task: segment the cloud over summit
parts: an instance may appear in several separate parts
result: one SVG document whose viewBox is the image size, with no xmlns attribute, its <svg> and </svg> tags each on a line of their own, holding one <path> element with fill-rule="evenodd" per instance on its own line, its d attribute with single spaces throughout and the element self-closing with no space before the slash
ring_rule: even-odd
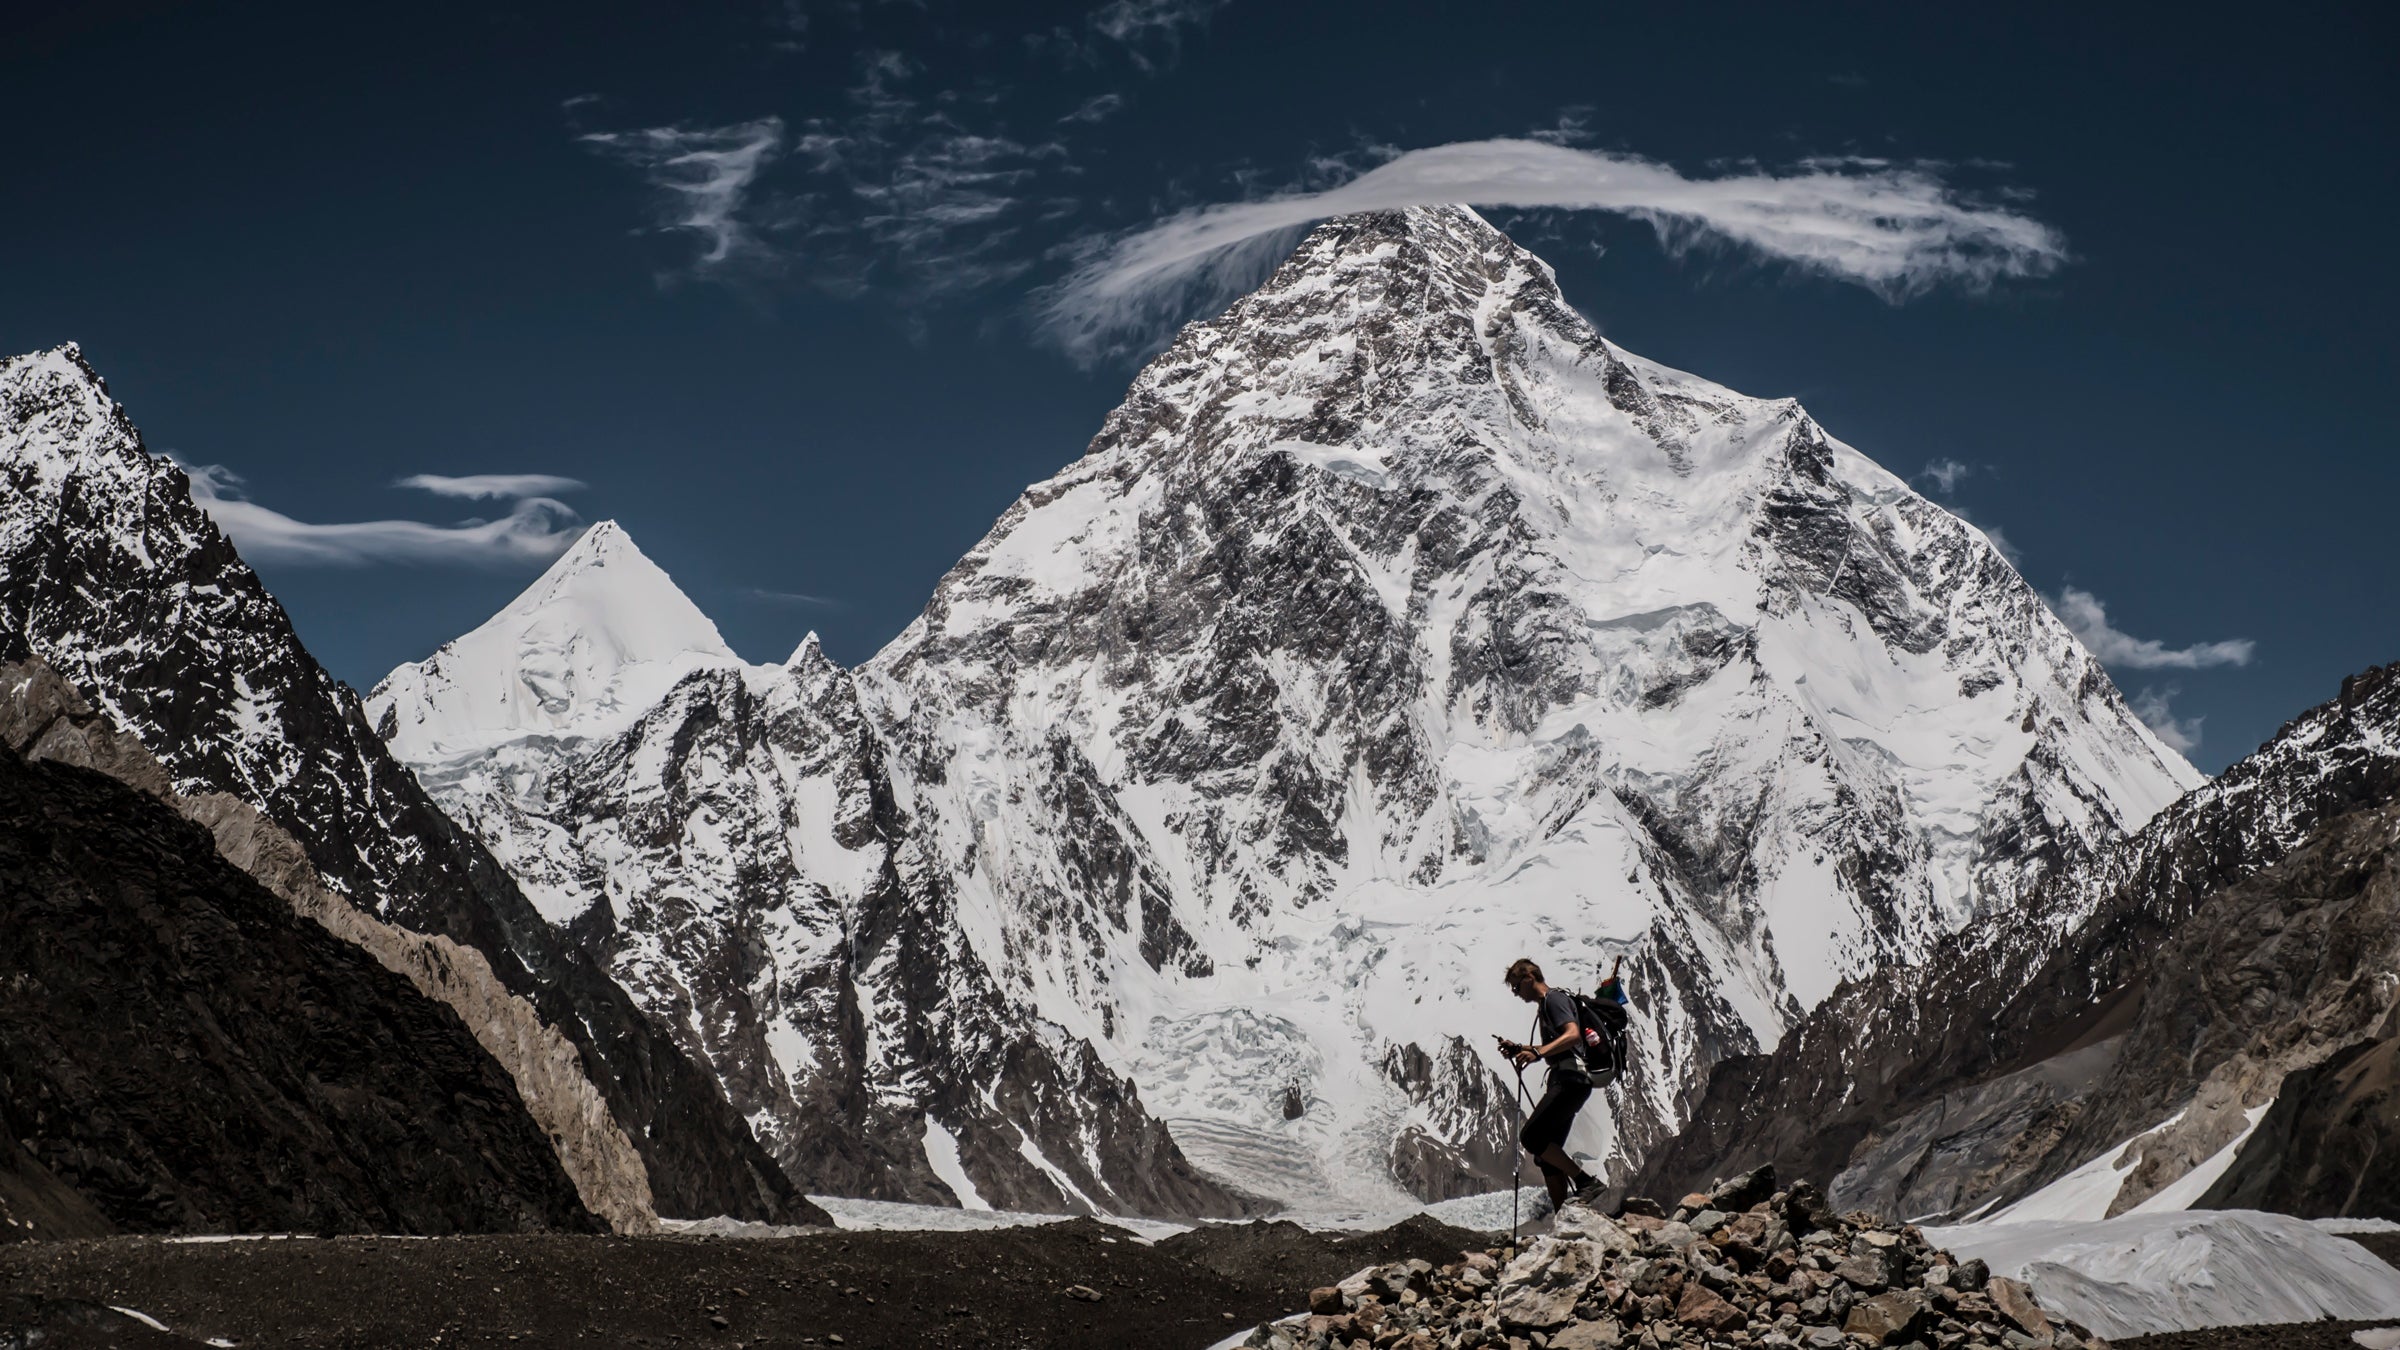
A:
<svg viewBox="0 0 2400 1350">
<path fill-rule="evenodd" d="M 1868 289 L 1889 301 L 1899 302 L 1944 287 L 1981 291 L 2003 280 L 2046 275 L 2068 260 L 2064 239 L 2055 229 L 2013 208 L 1976 203 L 1949 188 L 1935 167 L 1858 159 L 1812 160 L 1784 174 L 1762 170 L 1696 179 L 1654 160 L 1533 139 L 1494 139 L 1410 150 L 1329 189 L 1188 209 L 1101 247 L 1042 300 L 1043 321 L 1068 351 L 1086 360 L 1140 347 L 1154 337 L 1164 297 L 1223 288 L 1212 274 L 1256 244 L 1326 218 L 1355 212 L 1442 204 L 1602 211 L 1649 223 L 1672 252 L 1710 243 Z"/>
<path fill-rule="evenodd" d="M 313 565 L 352 566 L 386 563 L 498 566 L 547 561 L 562 553 L 583 531 L 582 521 L 569 506 L 541 492 L 580 489 L 581 482 L 551 475 L 413 475 L 396 483 L 453 498 L 512 498 L 509 512 L 496 519 L 475 518 L 449 525 L 397 519 L 326 523 L 305 522 L 248 499 L 242 478 L 222 466 L 184 464 L 195 500 L 249 559 Z"/>
</svg>

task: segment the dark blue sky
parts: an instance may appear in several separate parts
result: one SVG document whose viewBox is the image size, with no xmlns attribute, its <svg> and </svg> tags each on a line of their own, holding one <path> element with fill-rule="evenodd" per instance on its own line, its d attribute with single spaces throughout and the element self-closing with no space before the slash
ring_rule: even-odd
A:
<svg viewBox="0 0 2400 1350">
<path fill-rule="evenodd" d="M 1067 250 L 1193 206 L 1334 184 L 1394 151 L 1539 132 L 1708 178 L 1837 156 L 1932 162 L 1955 191 L 2058 230 L 2072 259 L 2049 275 L 1889 303 L 1859 286 L 1721 249 L 1671 257 L 1645 224 L 1594 212 L 1490 213 L 1556 264 L 1568 296 L 1624 346 L 1756 395 L 1796 395 L 1836 433 L 1900 473 L 1957 463 L 1947 500 L 2006 537 L 2045 594 L 2097 596 L 2115 629 L 2169 648 L 2248 638 L 2250 663 L 2181 668 L 2120 646 L 2119 681 L 2204 722 L 2194 760 L 2217 769 L 2360 666 L 2400 657 L 2395 375 L 2395 26 L 2386 6 L 2066 7 L 1958 15 L 1943 6 L 1722 8 L 1148 0 L 1032 6 L 761 4 L 316 8 L 73 5 L 13 23 L 0 52 L 0 116 L 10 128 L 0 223 L 0 349 L 80 341 L 159 451 L 240 474 L 251 501 L 304 522 L 457 518 L 508 509 L 392 487 L 404 474 L 552 473 L 589 484 L 562 499 L 585 519 L 617 517 L 754 659 L 779 659 L 812 627 L 839 660 L 860 661 L 896 632 L 1020 489 L 1076 457 L 1137 366 L 1125 355 L 1083 369 L 1032 323 L 1033 297 L 1068 271 Z M 540 568 L 457 548 L 446 562 L 256 560 L 321 658 L 360 687 L 487 617 Z M 731 165 L 738 194 L 673 193 L 673 157 L 697 150 Z"/>
</svg>

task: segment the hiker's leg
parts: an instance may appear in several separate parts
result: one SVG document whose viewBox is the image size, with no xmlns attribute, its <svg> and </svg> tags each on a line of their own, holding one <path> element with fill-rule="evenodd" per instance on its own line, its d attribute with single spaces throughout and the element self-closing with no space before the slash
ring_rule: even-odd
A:
<svg viewBox="0 0 2400 1350">
<path fill-rule="evenodd" d="M 1562 1184 L 1570 1182 L 1578 1186 L 1593 1179 L 1570 1155 L 1565 1152 L 1562 1144 L 1553 1144 L 1536 1157 L 1536 1161 L 1544 1170 L 1546 1177 L 1556 1176 Z"/>
</svg>

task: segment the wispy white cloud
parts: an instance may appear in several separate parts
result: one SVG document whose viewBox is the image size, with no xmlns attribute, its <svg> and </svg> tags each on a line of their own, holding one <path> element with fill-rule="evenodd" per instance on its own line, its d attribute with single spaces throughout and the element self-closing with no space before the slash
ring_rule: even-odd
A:
<svg viewBox="0 0 2400 1350">
<path fill-rule="evenodd" d="M 774 203 L 775 243 L 789 251 L 797 275 L 836 294 L 857 295 L 878 284 L 898 290 L 908 308 L 1014 279 L 1037 265 L 1041 253 L 1021 238 L 1024 227 L 1053 219 L 1059 196 L 1034 192 L 1031 184 L 1046 170 L 1062 170 L 1066 150 L 1053 139 L 1024 140 L 1005 133 L 992 115 L 993 91 L 953 85 L 926 95 L 911 87 L 922 68 L 899 52 L 869 51 L 858 57 L 858 79 L 845 93 L 847 114 L 806 121 L 793 141 L 794 158 L 818 178 L 813 190 L 783 195 Z"/>
<path fill-rule="evenodd" d="M 1149 50 L 1162 48 L 1171 56 L 1179 51 L 1183 30 L 1204 25 L 1229 0 L 1110 0 L 1089 13 L 1088 22 L 1095 31 L 1124 46 L 1130 59 L 1143 70 L 1153 69 Z"/>
<path fill-rule="evenodd" d="M 2157 640 L 2135 638 L 2112 625 L 2101 600 L 2089 592 L 2067 585 L 2053 605 L 2062 620 L 2104 665 L 2134 669 L 2198 669 L 2229 665 L 2244 666 L 2252 660 L 2256 644 L 2247 638 L 2201 643 L 2174 649 Z"/>
<path fill-rule="evenodd" d="M 2163 691 L 2145 687 L 2129 702 L 2130 710 L 2167 745 L 2179 753 L 2188 754 L 2199 747 L 2204 717 L 2181 719 L 2174 716 L 2169 702 L 2181 691 L 2171 685 Z"/>
<path fill-rule="evenodd" d="M 1089 250 L 1086 261 L 1041 302 L 1046 327 L 1073 354 L 1087 360 L 1142 346 L 1195 294 L 1223 291 L 1224 278 L 1263 239 L 1282 238 L 1315 221 L 1345 213 L 1457 202 L 1486 206 L 1603 211 L 1646 221 L 1673 252 L 1714 244 L 1864 287 L 1894 303 L 1946 286 L 1979 291 L 2005 279 L 2046 275 L 2068 259 L 2060 233 L 2016 209 L 1971 202 L 1947 186 L 1935 167 L 1859 159 L 1815 160 L 1783 173 L 1760 171 L 1697 179 L 1645 158 L 1525 139 L 1500 139 L 1411 150 L 1328 189 L 1191 209 Z"/>
<path fill-rule="evenodd" d="M 770 116 L 747 122 L 711 127 L 664 126 L 623 132 L 589 133 L 578 138 L 597 151 L 635 167 L 655 190 L 654 221 L 658 230 L 691 232 L 702 244 L 691 270 L 703 275 L 743 263 L 772 262 L 774 254 L 762 246 L 755 231 L 742 215 L 752 183 L 782 149 L 786 126 L 779 117 Z"/>
<path fill-rule="evenodd" d="M 1932 483 L 1942 495 L 1947 496 L 1954 492 L 1959 481 L 1973 475 L 1975 471 L 1973 466 L 1954 459 L 1942 458 L 1927 463 L 1916 476 Z"/>
<path fill-rule="evenodd" d="M 749 598 L 764 602 L 787 605 L 813 607 L 840 608 L 840 603 L 836 598 L 805 593 L 753 587 L 742 592 Z"/>
<path fill-rule="evenodd" d="M 400 519 L 319 524 L 301 521 L 247 499 L 238 476 L 218 465 L 182 465 L 191 481 L 192 495 L 249 559 L 323 565 L 353 566 L 382 562 L 496 566 L 546 561 L 563 552 L 583 530 L 572 508 L 548 496 L 531 496 L 515 501 L 506 515 L 494 520 L 473 519 L 449 526 Z"/>
<path fill-rule="evenodd" d="M 1098 124 L 1125 107 L 1126 101 L 1120 94 L 1111 92 L 1101 94 L 1088 99 L 1074 110 L 1057 120 L 1062 123 L 1075 123 Z"/>
<path fill-rule="evenodd" d="M 467 499 L 518 499 L 556 495 L 585 489 L 589 485 L 577 479 L 547 474 L 483 474 L 456 476 L 417 474 L 397 479 L 394 486 L 421 490 L 447 497 Z"/>
</svg>

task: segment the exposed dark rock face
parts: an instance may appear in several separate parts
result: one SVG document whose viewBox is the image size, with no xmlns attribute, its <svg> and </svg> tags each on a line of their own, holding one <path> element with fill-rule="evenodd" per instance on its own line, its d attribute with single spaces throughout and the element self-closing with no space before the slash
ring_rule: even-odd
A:
<svg viewBox="0 0 2400 1350">
<path fill-rule="evenodd" d="M 0 752 L 0 983 L 0 1114 L 29 1157 L 121 1228 L 140 1231 L 478 1232 L 599 1231 L 506 1077 L 452 1013 L 309 921 L 219 856 L 211 836 L 154 799 L 96 773 Z"/>
<path fill-rule="evenodd" d="M 27 1240 L 52 1240 L 105 1236 L 116 1228 L 92 1202 L 58 1179 L 15 1136 L 4 1111 L 0 1111 L 0 1243 Z"/>
<path fill-rule="evenodd" d="M 331 678 L 302 647 L 281 608 L 192 498 L 184 471 L 144 451 L 138 432 L 73 346 L 0 362 L 0 655 L 38 655 L 67 677 L 165 764 L 180 793 L 223 792 L 253 805 L 300 842 L 325 882 L 370 912 L 482 951 L 502 980 L 580 1047 L 587 1072 L 643 1155 L 660 1210 L 671 1214 L 796 1219 L 795 1193 L 705 1071 L 692 1063 L 589 959 L 547 925 L 484 848 L 442 814 L 366 723 L 354 693 Z"/>
<path fill-rule="evenodd" d="M 1881 1202 L 1907 1214 L 1953 1213 L 2021 1195 L 2187 1106 L 2183 1121 L 2145 1142 L 2116 1203 L 2132 1205 L 2230 1141 L 2287 1071 L 2313 1063 L 2377 1025 L 2389 1007 L 2400 961 L 2389 934 L 2391 802 L 2400 797 L 2400 665 L 2347 678 L 2338 698 L 2297 718 L 2261 749 L 2166 811 L 2135 837 L 2068 871 L 2020 912 L 1995 914 L 1940 946 L 1924 967 L 1888 971 L 1841 990 L 1772 1053 L 1720 1065 L 1688 1128 L 1645 1167 L 1640 1185 L 1666 1189 L 1762 1161 L 1843 1173 L 1835 1192 L 1846 1203 Z"/>
<path fill-rule="evenodd" d="M 1493 1187 L 1517 1151 L 1484 1033 L 1521 1026 L 1496 981 L 1508 959 L 1535 952 L 1571 985 L 1623 955 L 1635 982 L 1635 1065 L 1577 1145 L 1619 1169 L 1672 1131 L 1709 1063 L 1766 1044 L 1848 972 L 1917 959 L 1943 933 L 2145 820 L 2199 778 L 2131 715 L 2101 669 L 1982 536 L 1837 440 L 1788 399 L 1753 399 L 1624 353 L 1565 303 L 1548 268 L 1461 207 L 1343 217 L 1315 228 L 1267 283 L 1157 356 L 1076 462 L 1023 494 L 883 654 L 847 673 L 807 649 L 784 667 L 753 667 L 606 522 L 495 619 L 377 686 L 376 723 L 438 796 L 726 1087 L 795 1176 L 873 1194 L 962 1195 L 950 1157 L 985 1198 L 1188 1212 L 1225 1194 L 1186 1175 L 1179 1153 L 1230 1188 L 1301 1205 L 1363 1209 Z"/>
<path fill-rule="evenodd" d="M 2242 1146 L 2230 1170 L 2204 1195 L 2198 1207 L 2262 1209 L 2311 1217 L 2400 1216 L 2400 1038 L 2389 1034 L 2355 1043 L 2321 1063 L 2284 1078 L 2274 1104 Z"/>
</svg>

